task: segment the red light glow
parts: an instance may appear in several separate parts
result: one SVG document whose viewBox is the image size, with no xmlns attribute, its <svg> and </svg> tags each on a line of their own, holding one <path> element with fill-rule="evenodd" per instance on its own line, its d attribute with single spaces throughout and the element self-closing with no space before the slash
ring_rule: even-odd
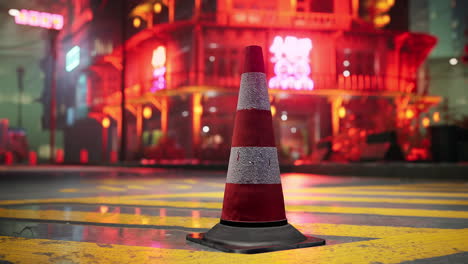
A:
<svg viewBox="0 0 468 264">
<path fill-rule="evenodd" d="M 9 14 L 15 17 L 15 24 L 34 26 L 35 27 L 40 27 L 49 29 L 53 29 L 60 30 L 63 28 L 64 22 L 63 16 L 58 14 L 53 14 L 49 13 L 23 9 L 19 11 L 15 9 L 10 9 Z"/>
<path fill-rule="evenodd" d="M 28 159 L 29 157 L 29 165 L 37 165 L 37 155 L 35 151 L 30 151 L 29 154 Z"/>
<path fill-rule="evenodd" d="M 55 162 L 59 164 L 64 162 L 64 150 L 62 149 L 57 149 L 56 152 Z"/>
<path fill-rule="evenodd" d="M 84 164 L 88 163 L 88 151 L 85 149 L 81 149 L 80 152 L 80 163 Z"/>
<path fill-rule="evenodd" d="M 275 55 L 271 58 L 271 62 L 275 63 L 274 68 L 275 76 L 269 80 L 269 88 L 278 89 L 313 90 L 314 86 L 314 83 L 309 76 L 311 72 L 311 68 L 309 62 L 309 55 L 312 48 L 312 43 L 311 39 L 307 38 L 298 39 L 298 38 L 291 36 L 287 36 L 284 40 L 281 36 L 276 36 L 269 50 Z"/>
</svg>

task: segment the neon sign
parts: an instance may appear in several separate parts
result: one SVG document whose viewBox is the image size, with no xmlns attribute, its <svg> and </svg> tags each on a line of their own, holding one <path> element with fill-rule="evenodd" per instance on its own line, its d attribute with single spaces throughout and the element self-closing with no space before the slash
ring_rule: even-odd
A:
<svg viewBox="0 0 468 264">
<path fill-rule="evenodd" d="M 166 82 L 165 78 L 166 68 L 165 63 L 166 65 L 166 48 L 163 46 L 158 46 L 153 52 L 152 59 L 151 64 L 152 62 L 153 70 L 153 80 L 151 89 L 151 92 L 155 92 L 159 90 L 164 89 L 166 86 Z"/>
<path fill-rule="evenodd" d="M 275 63 L 274 68 L 275 76 L 269 80 L 269 88 L 274 89 L 280 89 L 313 90 L 314 86 L 314 82 L 309 76 L 311 72 L 311 68 L 309 62 L 309 55 L 312 48 L 312 43 L 311 39 L 307 38 L 298 39 L 298 38 L 291 36 L 287 36 L 283 39 L 281 36 L 276 36 L 270 48 L 270 52 L 274 53 L 271 62 Z"/>
<path fill-rule="evenodd" d="M 66 59 L 65 57 L 66 63 L 66 67 L 65 67 L 67 72 L 70 72 L 76 68 L 80 63 L 80 47 L 78 46 L 74 46 L 73 48 L 69 50 L 66 54 Z"/>
<path fill-rule="evenodd" d="M 62 15 L 36 11 L 23 9 L 21 10 L 14 9 L 10 9 L 9 14 L 15 18 L 15 24 L 26 25 L 37 27 L 60 30 L 63 28 L 64 23 L 64 19 Z"/>
</svg>

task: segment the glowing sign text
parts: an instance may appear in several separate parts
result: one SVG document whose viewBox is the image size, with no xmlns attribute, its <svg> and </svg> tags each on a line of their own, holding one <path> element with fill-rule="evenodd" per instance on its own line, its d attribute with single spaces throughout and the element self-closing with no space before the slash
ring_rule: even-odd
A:
<svg viewBox="0 0 468 264">
<path fill-rule="evenodd" d="M 152 62 L 153 70 L 153 80 L 151 90 L 151 92 L 155 92 L 159 90 L 164 89 L 166 86 L 165 74 L 166 72 L 166 48 L 163 46 L 158 46 L 153 52 L 152 59 L 151 64 Z"/>
<path fill-rule="evenodd" d="M 274 89 L 285 89 L 308 90 L 313 90 L 314 86 L 314 83 L 309 76 L 311 72 L 311 68 L 309 62 L 309 55 L 312 48 L 312 41 L 308 38 L 299 39 L 292 36 L 288 36 L 283 39 L 282 37 L 276 36 L 270 48 L 270 52 L 274 54 L 271 60 L 274 64 L 274 70 L 275 76 L 269 80 L 269 88 Z"/>
<path fill-rule="evenodd" d="M 64 23 L 64 19 L 62 15 L 36 11 L 23 9 L 21 10 L 14 9 L 10 9 L 9 14 L 15 18 L 15 23 L 18 24 L 44 28 L 51 29 L 62 30 Z"/>
</svg>

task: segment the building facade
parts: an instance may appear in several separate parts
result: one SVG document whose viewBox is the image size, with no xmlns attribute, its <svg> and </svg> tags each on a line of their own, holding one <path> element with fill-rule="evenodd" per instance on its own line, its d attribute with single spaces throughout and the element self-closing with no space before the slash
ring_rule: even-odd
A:
<svg viewBox="0 0 468 264">
<path fill-rule="evenodd" d="M 410 27 L 411 31 L 431 34 L 438 38 L 438 44 L 430 54 L 425 66 L 431 78 L 430 89 L 431 94 L 437 95 L 443 97 L 444 103 L 439 108 L 434 108 L 433 111 L 440 111 L 444 112 L 442 122 L 448 124 L 452 125 L 463 119 L 468 119 L 468 94 L 466 89 L 468 82 L 468 71 L 467 62 L 463 62 L 463 57 L 468 55 L 468 16 L 468 2 L 461 0 L 444 1 L 430 0 L 412 0 L 410 3 Z"/>
<path fill-rule="evenodd" d="M 97 57 L 83 66 L 75 83 L 87 96 L 76 95 L 75 101 L 82 97 L 87 119 L 93 120 L 95 133 L 102 134 L 101 142 L 90 144 L 88 152 L 105 154 L 96 155 L 108 160 L 111 151 L 117 151 L 122 123 L 120 82 L 121 70 L 125 72 L 128 159 L 142 159 L 146 162 L 172 160 L 191 162 L 208 161 L 227 161 L 230 146 L 245 46 L 259 44 L 263 49 L 276 137 L 282 162 L 316 159 L 317 145 L 324 141 L 329 142 L 334 154 L 334 160 L 359 160 L 367 146 L 366 137 L 371 134 L 395 131 L 398 136 L 398 141 L 407 155 L 411 154 L 412 149 L 424 147 L 424 136 L 420 132 L 421 123 L 420 116 L 441 99 L 429 96 L 427 83 L 419 73 L 419 69 L 436 42 L 434 37 L 424 34 L 376 29 L 359 18 L 359 1 L 348 0 L 318 1 L 313 0 L 256 2 L 244 0 L 178 1 L 143 1 L 130 9 L 128 20 L 133 29 L 127 29 L 131 36 L 124 45 L 114 46 L 109 54 Z M 71 136 L 86 126 L 80 121 L 66 127 Z"/>
</svg>

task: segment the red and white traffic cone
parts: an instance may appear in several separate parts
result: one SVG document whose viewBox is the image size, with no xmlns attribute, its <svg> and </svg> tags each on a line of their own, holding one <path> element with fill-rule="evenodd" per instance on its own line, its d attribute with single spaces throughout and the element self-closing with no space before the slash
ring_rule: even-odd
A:
<svg viewBox="0 0 468 264">
<path fill-rule="evenodd" d="M 264 63 L 261 46 L 247 46 L 246 51 L 246 58 L 240 88 L 225 189 L 222 213 L 220 222 L 207 232 L 187 235 L 187 240 L 226 252 L 247 253 L 256 253 L 314 246 L 326 244 L 323 239 L 305 236 L 287 222 L 284 203 L 277 152 L 273 131 L 272 118 L 264 68 Z"/>
</svg>

